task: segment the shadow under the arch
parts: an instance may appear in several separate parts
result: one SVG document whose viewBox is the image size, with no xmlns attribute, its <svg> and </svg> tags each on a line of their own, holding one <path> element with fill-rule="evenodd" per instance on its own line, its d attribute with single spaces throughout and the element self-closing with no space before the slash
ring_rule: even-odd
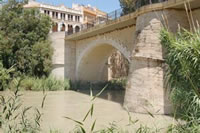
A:
<svg viewBox="0 0 200 133">
<path fill-rule="evenodd" d="M 102 98 L 102 99 L 118 103 L 121 105 L 123 105 L 124 101 L 125 94 L 125 90 L 111 90 L 107 89 L 109 90 L 104 90 L 98 98 Z M 82 93 L 88 95 L 90 95 L 90 89 L 82 89 L 80 90 L 76 90 L 76 92 Z M 98 94 L 101 90 L 94 89 L 93 92 L 92 90 L 94 96 Z"/>
<path fill-rule="evenodd" d="M 76 92 L 84 94 L 90 96 L 91 90 L 90 88 L 92 88 L 92 92 L 93 96 L 95 96 L 99 93 L 102 91 L 102 92 L 98 97 L 99 98 L 110 101 L 118 103 L 121 105 L 123 105 L 124 101 L 125 93 L 125 88 L 123 86 L 119 85 L 111 85 L 111 83 L 107 82 L 98 83 L 94 85 L 95 84 L 90 85 L 92 84 L 88 82 L 89 83 L 84 83 L 84 86 L 83 83 L 78 83 L 78 86 L 76 83 L 76 86 L 73 86 L 72 90 L 76 91 Z M 107 84 L 107 86 L 103 92 L 102 90 Z"/>
</svg>

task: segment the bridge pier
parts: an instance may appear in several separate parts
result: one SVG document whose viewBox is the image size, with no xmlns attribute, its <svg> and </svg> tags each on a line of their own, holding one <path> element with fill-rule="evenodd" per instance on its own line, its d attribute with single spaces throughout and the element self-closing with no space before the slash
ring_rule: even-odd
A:
<svg viewBox="0 0 200 133">
<path fill-rule="evenodd" d="M 169 89 L 166 88 L 165 84 L 164 51 L 162 46 L 160 43 L 160 32 L 164 24 L 168 23 L 168 26 L 171 31 L 177 31 L 178 27 L 178 24 L 182 24 L 184 27 L 188 27 L 187 17 L 184 11 L 165 10 L 163 11 L 158 11 L 146 13 L 141 15 L 137 17 L 136 24 L 135 41 L 135 45 L 134 49 L 132 53 L 131 63 L 126 91 L 124 105 L 126 107 L 131 111 L 141 113 L 146 113 L 150 112 L 153 114 L 169 114 L 172 110 L 168 95 Z M 164 21 L 163 16 L 169 19 Z"/>
<path fill-rule="evenodd" d="M 76 79 L 75 73 L 76 69 L 76 45 L 75 41 L 65 41 L 65 50 L 64 54 L 65 52 L 64 60 L 65 64 L 64 69 L 64 77 L 73 81 L 77 80 Z"/>
</svg>

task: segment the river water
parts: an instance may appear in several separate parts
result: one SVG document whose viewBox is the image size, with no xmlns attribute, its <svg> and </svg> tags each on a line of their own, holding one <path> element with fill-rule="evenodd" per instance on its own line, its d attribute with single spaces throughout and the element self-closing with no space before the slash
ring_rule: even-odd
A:
<svg viewBox="0 0 200 133">
<path fill-rule="evenodd" d="M 43 109 L 40 108 L 42 102 L 43 96 L 43 92 L 29 92 L 31 91 L 19 92 L 23 94 L 21 98 L 24 107 L 30 106 L 39 108 L 43 114 L 41 124 L 43 129 L 42 133 L 46 133 L 50 131 L 50 129 L 59 129 L 62 133 L 67 133 L 75 127 L 75 123 L 69 120 L 64 118 L 65 116 L 70 117 L 77 120 L 82 120 L 87 112 L 90 108 L 92 103 L 89 90 L 80 90 L 78 91 L 67 91 L 47 92 L 46 91 L 47 95 Z M 124 110 L 123 105 L 122 107 L 125 92 L 121 90 L 122 91 L 111 91 L 107 90 L 99 97 L 94 101 L 94 112 L 93 117 L 89 116 L 86 121 L 85 128 L 89 130 L 94 120 L 97 120 L 95 128 L 96 130 L 107 127 L 111 123 L 115 121 L 117 125 L 121 127 L 125 127 L 130 130 L 126 125 L 129 123 L 129 117 L 127 111 Z M 172 121 L 172 117 L 162 115 L 158 115 L 154 118 L 148 115 L 143 114 L 131 113 L 132 119 L 140 121 L 134 126 L 138 127 L 141 124 L 150 125 L 148 126 L 160 128 L 167 127 Z M 7 92 L 1 92 L 1 95 L 7 95 Z M 93 91 L 94 96 L 100 91 Z"/>
</svg>

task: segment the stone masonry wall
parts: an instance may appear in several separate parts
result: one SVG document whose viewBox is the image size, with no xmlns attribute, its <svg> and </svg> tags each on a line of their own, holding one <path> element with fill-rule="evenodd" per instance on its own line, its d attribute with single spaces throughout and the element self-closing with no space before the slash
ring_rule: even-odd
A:
<svg viewBox="0 0 200 133">
<path fill-rule="evenodd" d="M 64 51 L 65 55 L 64 53 L 65 64 L 64 69 L 65 67 L 64 72 L 64 77 L 69 79 L 71 80 L 75 80 L 76 78 L 75 79 L 76 64 L 76 45 L 74 41 L 66 41 L 65 44 L 65 49 L 64 47 L 65 53 Z"/>
</svg>

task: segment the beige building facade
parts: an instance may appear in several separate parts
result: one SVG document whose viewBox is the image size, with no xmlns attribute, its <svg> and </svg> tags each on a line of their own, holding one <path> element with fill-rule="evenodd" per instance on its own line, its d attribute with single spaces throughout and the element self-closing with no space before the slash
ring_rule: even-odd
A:
<svg viewBox="0 0 200 133">
<path fill-rule="evenodd" d="M 89 27 L 93 27 L 96 23 L 97 25 L 97 22 L 104 21 L 107 17 L 107 13 L 104 12 L 95 7 L 90 6 L 92 5 L 87 5 L 73 4 L 72 7 L 73 9 L 80 10 L 82 12 L 83 16 L 83 26 Z"/>
<path fill-rule="evenodd" d="M 75 32 L 79 32 L 81 29 L 81 25 L 83 22 L 83 15 L 81 11 L 80 10 L 76 10 L 71 8 L 69 8 L 63 5 L 57 6 L 50 5 L 41 3 L 31 0 L 30 0 L 28 4 L 23 7 L 28 8 L 37 8 L 39 9 L 41 13 L 43 13 L 47 15 L 53 20 L 54 24 L 50 32 L 57 32 L 64 31 L 73 33 Z"/>
<path fill-rule="evenodd" d="M 80 31 L 86 25 L 94 26 L 95 21 L 100 20 L 102 20 L 106 18 L 107 13 L 104 12 L 95 7 L 88 5 L 87 6 L 78 4 L 72 4 L 72 8 L 69 8 L 63 5 L 56 6 L 42 3 L 37 2 L 33 0 L 31 0 L 23 7 L 26 8 L 37 8 L 41 11 L 40 12 L 47 15 L 53 20 L 54 24 L 50 32 L 60 32 L 65 31 L 69 34 L 75 33 Z"/>
</svg>

